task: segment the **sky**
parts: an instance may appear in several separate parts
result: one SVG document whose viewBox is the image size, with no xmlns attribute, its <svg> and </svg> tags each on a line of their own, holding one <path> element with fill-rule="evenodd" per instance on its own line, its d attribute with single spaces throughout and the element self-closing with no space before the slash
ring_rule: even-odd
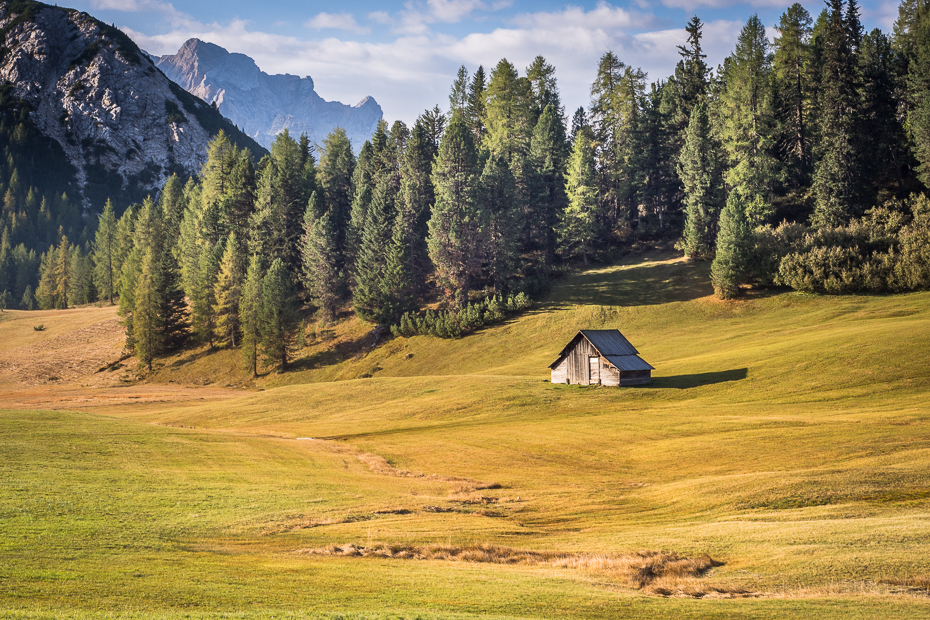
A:
<svg viewBox="0 0 930 620">
<path fill-rule="evenodd" d="M 460 65 L 471 73 L 482 64 L 487 74 L 505 57 L 522 73 L 538 54 L 554 66 L 567 116 L 590 102 L 590 86 L 595 77 L 598 60 L 606 51 L 613 51 L 624 63 L 647 71 L 650 82 L 670 76 L 678 59 L 676 46 L 685 42 L 685 25 L 693 14 L 704 22 L 703 47 L 713 68 L 732 52 L 740 29 L 750 16 L 757 13 L 774 37 L 773 27 L 790 2 L 786 0 L 632 0 L 611 2 L 592 0 L 569 3 L 547 0 L 343 0 L 336 2 L 293 0 L 64 0 L 61 5 L 82 10 L 125 31 L 146 51 L 156 55 L 173 54 L 192 36 L 252 57 L 264 72 L 311 76 L 320 97 L 353 105 L 370 95 L 381 105 L 386 120 L 412 123 L 422 111 L 437 104 L 447 109 L 449 88 Z M 863 26 L 890 32 L 900 3 L 893 0 L 860 0 Z M 823 0 L 800 0 L 815 18 L 825 6 Z"/>
</svg>

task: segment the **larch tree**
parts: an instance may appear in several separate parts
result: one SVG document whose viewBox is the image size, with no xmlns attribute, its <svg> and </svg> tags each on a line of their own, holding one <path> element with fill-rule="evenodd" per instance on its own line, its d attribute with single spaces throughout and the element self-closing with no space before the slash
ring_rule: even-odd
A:
<svg viewBox="0 0 930 620">
<path fill-rule="evenodd" d="M 757 224 L 765 223 L 772 214 L 771 199 L 775 184 L 780 176 L 779 165 L 773 154 L 775 147 L 775 122 L 772 98 L 772 59 L 764 25 L 757 15 L 753 15 L 741 30 L 734 52 L 725 64 L 723 90 L 717 102 L 718 135 L 727 156 L 726 182 L 731 189 L 742 194 L 751 220 Z"/>
<path fill-rule="evenodd" d="M 216 318 L 214 328 L 215 337 L 218 342 L 227 342 L 235 348 L 240 328 L 239 310 L 242 286 L 246 275 L 245 254 L 244 248 L 233 230 L 226 241 L 225 246 L 214 288 L 214 314 Z"/>
<path fill-rule="evenodd" d="M 148 248 L 142 258 L 141 265 L 134 293 L 134 305 L 132 313 L 132 317 L 134 352 L 140 363 L 146 366 L 148 370 L 152 372 L 152 362 L 161 349 L 159 322 L 157 314 L 157 292 L 160 288 L 159 271 L 155 254 L 154 248 Z"/>
<path fill-rule="evenodd" d="M 566 171 L 566 191 L 568 204 L 561 218 L 558 233 L 560 247 L 567 256 L 581 256 L 584 264 L 588 265 L 588 257 L 598 244 L 600 235 L 598 190 L 592 142 L 586 132 L 581 132 L 576 138 Z"/>
<path fill-rule="evenodd" d="M 119 270 L 116 264 L 117 256 L 117 223 L 112 202 L 107 200 L 103 212 L 100 216 L 95 237 L 93 253 L 94 261 L 94 279 L 98 292 L 109 301 L 111 306 L 114 302 L 114 295 L 116 291 L 116 280 Z"/>
<path fill-rule="evenodd" d="M 502 293 L 506 291 L 511 280 L 516 274 L 519 258 L 519 236 L 522 229 L 522 215 L 516 199 L 516 184 L 510 168 L 502 157 L 492 154 L 488 159 L 478 182 L 478 201 L 481 206 L 481 236 L 489 275 L 497 293 Z"/>
<path fill-rule="evenodd" d="M 246 369 L 254 377 L 258 377 L 258 363 L 262 334 L 261 318 L 262 314 L 262 290 L 264 274 L 263 258 L 257 254 L 253 254 L 250 259 L 249 265 L 240 298 L 239 314 L 242 333 L 242 355 L 246 365 Z"/>
</svg>

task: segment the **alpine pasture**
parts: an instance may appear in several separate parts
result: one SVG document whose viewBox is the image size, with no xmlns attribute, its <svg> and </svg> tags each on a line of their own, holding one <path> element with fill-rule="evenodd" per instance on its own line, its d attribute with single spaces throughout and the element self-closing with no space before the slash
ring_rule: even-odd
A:
<svg viewBox="0 0 930 620">
<path fill-rule="evenodd" d="M 930 607 L 930 294 L 830 297 L 754 291 L 731 303 L 713 299 L 706 268 L 666 254 L 648 254 L 564 276 L 532 310 L 462 339 L 395 338 L 369 349 L 366 325 L 352 318 L 312 331 L 291 372 L 248 379 L 236 350 L 191 351 L 160 361 L 143 381 L 135 378 L 132 359 L 98 372 L 26 382 L 9 367 L 18 359 L 46 360 L 58 339 L 113 319 L 116 311 L 91 307 L 54 313 L 0 313 L 0 592 L 0 616 L 18 618 L 657 618 L 924 618 Z M 548 365 L 578 329 L 619 329 L 656 368 L 651 385 L 632 388 L 550 385 Z M 101 369 L 120 356 L 116 346 Z M 72 344 L 60 349 L 80 358 Z"/>
</svg>

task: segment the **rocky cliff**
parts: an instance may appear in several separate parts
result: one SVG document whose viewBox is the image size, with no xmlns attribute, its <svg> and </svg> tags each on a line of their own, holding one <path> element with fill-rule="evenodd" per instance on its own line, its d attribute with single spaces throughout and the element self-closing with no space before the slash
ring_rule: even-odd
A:
<svg viewBox="0 0 930 620">
<path fill-rule="evenodd" d="M 367 97 L 354 106 L 323 100 L 314 90 L 314 83 L 310 77 L 301 78 L 291 75 L 270 75 L 262 71 L 250 57 L 236 53 L 231 53 L 221 47 L 192 38 L 184 44 L 177 54 L 159 57 L 155 63 L 166 75 L 191 93 L 207 102 L 216 104 L 220 112 L 267 149 L 278 133 L 287 128 L 295 137 L 305 132 L 312 142 L 319 144 L 334 127 L 343 127 L 356 150 L 370 138 L 382 116 L 382 110 L 373 98 Z"/>
<path fill-rule="evenodd" d="M 186 92 L 168 79 L 126 35 L 84 13 L 24 0 L 0 2 L 0 78 L 30 109 L 30 121 L 39 131 L 59 144 L 75 170 L 75 176 L 86 205 L 99 208 L 101 200 L 132 187 L 154 190 L 173 172 L 189 174 L 198 172 L 205 159 L 208 140 L 223 128 L 236 142 L 260 155 L 264 150 L 241 133 L 209 105 Z"/>
</svg>

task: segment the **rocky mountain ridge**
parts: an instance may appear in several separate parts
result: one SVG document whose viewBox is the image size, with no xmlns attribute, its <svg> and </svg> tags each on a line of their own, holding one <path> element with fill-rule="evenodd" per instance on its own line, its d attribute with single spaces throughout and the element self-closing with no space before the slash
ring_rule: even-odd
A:
<svg viewBox="0 0 930 620">
<path fill-rule="evenodd" d="M 75 170 L 76 181 L 86 207 L 101 208 L 103 200 L 131 187 L 155 191 L 171 173 L 196 174 L 206 158 L 206 143 L 222 128 L 238 145 L 249 148 L 259 157 L 265 150 L 242 134 L 213 108 L 172 83 L 125 34 L 79 11 L 49 6 L 38 2 L 19 0 L 0 4 L 0 79 L 11 87 L 15 96 L 31 108 L 30 119 L 39 131 L 59 144 Z"/>
<path fill-rule="evenodd" d="M 260 144 L 268 148 L 276 135 L 285 129 L 295 136 L 306 133 L 312 142 L 320 144 L 334 127 L 343 127 L 356 150 L 370 138 L 383 114 L 379 104 L 371 97 L 366 97 L 355 106 L 325 100 L 316 93 L 312 78 L 283 74 L 270 75 L 261 70 L 253 59 L 243 54 L 229 52 L 221 46 L 191 38 L 175 54 L 158 57 L 155 63 L 167 76 L 192 94 L 217 107 L 219 111 Z"/>
</svg>

